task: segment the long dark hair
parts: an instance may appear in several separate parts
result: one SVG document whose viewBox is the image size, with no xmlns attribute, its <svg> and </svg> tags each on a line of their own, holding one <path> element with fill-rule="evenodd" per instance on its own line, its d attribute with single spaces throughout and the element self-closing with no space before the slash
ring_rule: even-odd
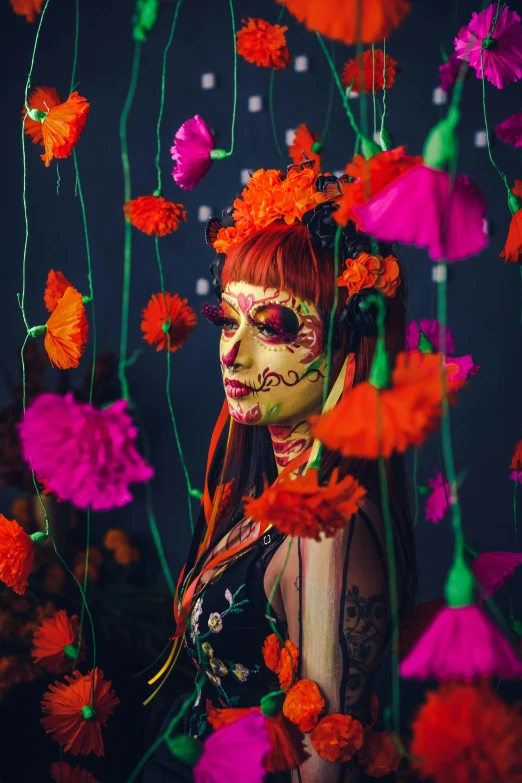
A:
<svg viewBox="0 0 522 783">
<path fill-rule="evenodd" d="M 236 245 L 226 258 L 222 273 L 222 284 L 239 281 L 270 288 L 285 290 L 306 301 L 314 302 L 321 316 L 326 335 L 335 294 L 335 269 L 333 252 L 313 246 L 308 230 L 299 221 L 289 225 L 277 222 L 255 233 Z M 227 501 L 220 510 L 212 541 L 221 539 L 239 518 L 245 495 L 258 496 L 263 490 L 265 481 L 273 482 L 278 475 L 268 427 L 247 425 L 232 421 L 226 452 L 216 453 L 210 476 L 211 493 L 217 480 L 224 482 L 234 479 Z M 417 588 L 416 554 L 408 503 L 408 491 L 403 456 L 394 454 L 387 462 L 390 504 L 394 530 L 399 584 L 402 608 L 406 609 L 414 600 Z M 338 452 L 324 451 L 320 478 L 325 481 L 336 466 L 341 476 L 351 473 L 365 486 L 370 496 L 380 505 L 380 493 L 377 461 L 343 458 Z M 406 318 L 406 282 L 401 269 L 401 284 L 395 297 L 388 299 L 388 317 L 386 333 L 386 346 L 393 364 L 398 352 L 404 350 Z M 330 381 L 332 385 L 350 350 L 354 350 L 353 336 L 345 324 L 336 317 L 333 336 L 334 360 Z M 356 342 L 356 367 L 354 385 L 368 380 L 377 338 L 362 336 Z M 337 317 L 346 303 L 346 289 L 340 288 Z"/>
</svg>

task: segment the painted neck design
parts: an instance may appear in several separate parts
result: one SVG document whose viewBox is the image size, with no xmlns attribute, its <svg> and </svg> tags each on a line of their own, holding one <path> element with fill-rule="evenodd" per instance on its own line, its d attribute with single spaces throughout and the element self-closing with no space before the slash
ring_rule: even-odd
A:
<svg viewBox="0 0 522 783">
<path fill-rule="evenodd" d="M 310 424 L 306 420 L 292 426 L 269 426 L 268 428 L 271 435 L 273 448 L 278 471 L 279 474 L 289 462 L 307 449 L 311 444 L 313 440 Z"/>
</svg>

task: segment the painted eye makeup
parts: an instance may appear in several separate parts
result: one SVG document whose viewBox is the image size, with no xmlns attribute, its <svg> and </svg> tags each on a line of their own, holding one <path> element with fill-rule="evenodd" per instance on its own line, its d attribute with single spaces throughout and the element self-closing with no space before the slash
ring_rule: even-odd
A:
<svg viewBox="0 0 522 783">
<path fill-rule="evenodd" d="M 204 317 L 212 324 L 220 328 L 225 332 L 233 332 L 239 325 L 235 319 L 227 316 L 222 307 L 208 304 L 209 303 L 204 303 L 201 311 Z"/>
<path fill-rule="evenodd" d="M 277 342 L 293 342 L 296 340 L 299 328 L 299 322 L 296 314 L 288 308 L 278 305 L 269 305 L 257 310 L 253 317 L 249 317 L 250 323 L 255 326 L 263 338 L 267 341 L 272 343 Z"/>
</svg>

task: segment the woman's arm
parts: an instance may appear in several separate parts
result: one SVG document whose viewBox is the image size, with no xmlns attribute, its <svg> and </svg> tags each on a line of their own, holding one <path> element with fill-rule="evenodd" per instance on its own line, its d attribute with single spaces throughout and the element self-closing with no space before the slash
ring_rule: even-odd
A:
<svg viewBox="0 0 522 783">
<path fill-rule="evenodd" d="M 367 504 L 335 538 L 318 542 L 303 539 L 294 541 L 288 563 L 281 581 L 281 598 L 288 624 L 290 638 L 301 650 L 301 677 L 316 681 L 325 699 L 327 713 L 338 712 L 351 715 L 364 725 L 368 723 L 370 702 L 384 644 L 388 612 L 386 569 L 382 554 L 384 537 L 380 516 L 376 508 Z M 356 783 L 358 775 L 356 760 L 342 765 L 323 760 L 313 750 L 307 736 L 307 742 L 311 757 L 300 769 L 301 783 Z M 294 773 L 293 781 L 298 781 L 298 775 Z M 286 545 L 280 547 L 286 555 Z"/>
</svg>

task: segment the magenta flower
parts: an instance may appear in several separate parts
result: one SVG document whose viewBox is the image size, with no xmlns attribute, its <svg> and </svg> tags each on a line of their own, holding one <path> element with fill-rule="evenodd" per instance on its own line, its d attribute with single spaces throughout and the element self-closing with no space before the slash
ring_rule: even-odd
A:
<svg viewBox="0 0 522 783">
<path fill-rule="evenodd" d="M 454 389 L 461 385 L 459 382 L 462 382 L 475 375 L 479 372 L 481 366 L 474 363 L 471 355 L 465 355 L 461 357 L 453 357 L 455 356 L 446 357 L 446 364 L 450 367 L 450 371 L 448 373 L 448 381 L 452 383 Z"/>
<path fill-rule="evenodd" d="M 455 53 L 452 53 L 446 62 L 445 62 L 439 66 L 440 86 L 445 92 L 450 92 L 457 80 L 462 66 L 461 62 Z M 466 74 L 467 79 L 469 75 L 469 69 Z"/>
<path fill-rule="evenodd" d="M 145 482 L 153 476 L 153 470 L 145 462 L 136 449 L 137 430 L 126 410 L 128 401 L 121 399 L 101 411 L 89 404 L 76 402 L 70 392 L 65 397 L 47 392 L 36 398 L 27 410 L 19 429 L 23 456 L 38 477 L 46 480 L 46 485 L 61 500 L 71 502 L 81 509 L 106 510 L 125 505 L 133 499 L 128 484 L 135 482 Z"/>
<path fill-rule="evenodd" d="M 503 88 L 511 82 L 520 79 L 522 75 L 522 28 L 520 16 L 506 6 L 503 7 L 496 22 L 494 32 L 489 35 L 498 5 L 494 2 L 481 12 L 472 14 L 472 19 L 467 26 L 462 27 L 454 41 L 456 55 L 461 60 L 467 60 L 475 70 L 478 78 L 482 78 L 481 55 L 485 78 L 498 88 Z"/>
<path fill-rule="evenodd" d="M 483 677 L 498 676 L 507 679 L 520 677 L 522 673 L 522 663 L 508 641 L 495 624 L 483 610 L 475 605 L 454 607 L 446 606 L 436 614 L 431 623 L 400 665 L 400 675 L 406 678 L 426 679 L 434 678 L 440 681 L 456 679 L 470 681 Z"/>
<path fill-rule="evenodd" d="M 436 319 L 420 319 L 420 328 L 429 341 L 433 344 L 436 352 L 439 352 L 440 345 L 439 340 L 439 321 Z M 419 324 L 415 321 L 408 323 L 406 334 L 406 350 L 409 351 L 418 349 L 420 335 Z M 451 330 L 448 326 L 446 329 L 446 355 L 453 355 L 455 351 L 455 344 Z"/>
<path fill-rule="evenodd" d="M 437 471 L 435 477 L 429 480 L 429 486 L 432 491 L 428 497 L 426 503 L 426 509 L 425 516 L 426 520 L 435 523 L 441 521 L 446 511 L 449 507 L 450 493 L 450 489 L 448 480 L 444 479 L 440 471 Z"/>
<path fill-rule="evenodd" d="M 265 717 L 260 711 L 253 711 L 232 723 L 217 730 L 204 741 L 202 755 L 193 770 L 195 783 L 262 783 L 266 773 L 262 761 L 271 749 Z"/>
<path fill-rule="evenodd" d="M 522 564 L 522 553 L 515 553 L 499 551 L 497 552 L 488 552 L 481 554 L 472 561 L 471 565 L 471 569 L 475 577 L 484 589 L 488 596 L 491 596 L 511 578 L 518 566 Z"/>
<path fill-rule="evenodd" d="M 512 115 L 495 127 L 495 130 L 499 138 L 507 144 L 511 146 L 519 148 L 522 147 L 522 112 L 519 112 Z"/>
<path fill-rule="evenodd" d="M 509 477 L 511 481 L 517 482 L 517 481 L 522 484 L 522 471 L 516 470 L 511 472 Z"/>
<path fill-rule="evenodd" d="M 429 256 L 435 261 L 443 260 L 456 261 L 479 253 L 487 244 L 487 235 L 484 223 L 486 201 L 478 186 L 466 175 L 458 175 L 453 182 L 448 173 L 419 164 L 398 177 L 375 196 L 362 205 L 354 207 L 362 230 L 371 234 L 380 240 L 392 242 L 396 241 L 427 248 Z"/>
<path fill-rule="evenodd" d="M 173 178 L 180 187 L 187 190 L 192 190 L 206 174 L 212 165 L 211 151 L 215 148 L 215 140 L 210 128 L 198 114 L 185 121 L 175 134 L 174 143 L 170 150 L 172 157 L 176 164 L 173 170 Z"/>
</svg>

